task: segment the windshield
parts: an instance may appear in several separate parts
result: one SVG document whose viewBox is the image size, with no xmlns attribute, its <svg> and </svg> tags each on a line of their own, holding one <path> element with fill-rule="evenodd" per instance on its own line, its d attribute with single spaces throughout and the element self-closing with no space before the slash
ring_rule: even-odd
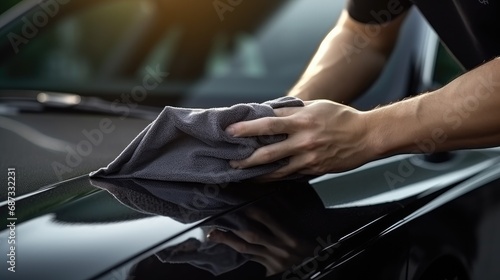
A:
<svg viewBox="0 0 500 280">
<path fill-rule="evenodd" d="M 230 97 L 232 101 L 265 100 L 284 95 L 300 75 L 322 39 L 336 21 L 344 5 L 343 1 L 317 0 L 275 0 L 229 1 L 201 1 L 197 0 L 177 1 L 111 0 L 91 1 L 87 0 L 57 1 L 53 0 L 39 4 L 2 27 L 0 34 L 0 84 L 2 89 L 27 89 L 77 93 L 104 97 L 122 92 L 128 92 L 139 86 L 146 88 L 149 94 L 179 105 L 195 105 L 197 98 L 209 96 L 212 102 Z"/>
</svg>

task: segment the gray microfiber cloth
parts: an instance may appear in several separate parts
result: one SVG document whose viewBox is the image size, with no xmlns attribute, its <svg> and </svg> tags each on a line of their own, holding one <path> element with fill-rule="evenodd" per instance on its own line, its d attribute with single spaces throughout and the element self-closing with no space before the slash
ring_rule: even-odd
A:
<svg viewBox="0 0 500 280">
<path fill-rule="evenodd" d="M 293 97 L 283 97 L 262 103 L 238 104 L 228 108 L 196 109 L 165 107 L 158 117 L 141 132 L 116 159 L 107 166 L 91 173 L 90 177 L 117 178 L 132 178 L 205 183 L 214 184 L 240 181 L 270 173 L 287 164 L 287 159 L 268 164 L 240 170 L 231 168 L 228 160 L 241 160 L 247 158 L 259 147 L 285 140 L 287 136 L 283 135 L 238 138 L 229 136 L 224 130 L 230 125 L 237 122 L 275 116 L 273 109 L 284 107 L 294 107 L 305 106 L 301 100 Z"/>
</svg>

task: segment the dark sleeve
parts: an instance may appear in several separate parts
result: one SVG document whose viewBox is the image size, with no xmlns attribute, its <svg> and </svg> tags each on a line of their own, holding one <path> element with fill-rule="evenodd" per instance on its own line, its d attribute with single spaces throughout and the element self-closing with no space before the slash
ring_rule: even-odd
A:
<svg viewBox="0 0 500 280">
<path fill-rule="evenodd" d="M 377 24 L 385 23 L 394 19 L 406 11 L 411 7 L 412 3 L 408 0 L 347 0 L 347 10 L 350 16 L 357 21 L 364 23 Z"/>
</svg>

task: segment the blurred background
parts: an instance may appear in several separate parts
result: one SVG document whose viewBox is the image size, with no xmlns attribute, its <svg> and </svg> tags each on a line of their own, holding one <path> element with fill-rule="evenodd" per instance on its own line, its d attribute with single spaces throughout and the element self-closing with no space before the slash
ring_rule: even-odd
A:
<svg viewBox="0 0 500 280">
<path fill-rule="evenodd" d="M 147 97 L 140 103 L 147 105 L 173 105 L 189 107 L 226 106 L 242 102 L 260 102 L 285 95 L 297 80 L 322 40 L 336 22 L 344 5 L 344 1 L 320 0 L 249 0 L 235 1 L 213 0 L 64 0 L 30 1 L 8 0 L 1 3 L 0 32 L 0 89 L 44 90 L 94 96 L 113 101 L 123 93 L 129 93 L 148 79 Z M 422 20 L 413 14 L 406 25 L 404 33 L 384 74 L 364 98 L 353 105 L 365 109 L 403 98 L 421 89 L 421 81 L 414 81 L 424 41 L 419 36 Z M 448 67 L 443 71 L 435 71 L 440 84 L 459 74 L 461 70 L 442 47 L 438 67 Z"/>
<path fill-rule="evenodd" d="M 266 100 L 283 95 L 293 84 L 303 70 L 321 40 L 335 22 L 344 4 L 340 1 L 318 0 L 311 1 L 265 0 L 242 1 L 239 5 L 232 7 L 227 1 L 109 0 L 72 0 L 60 5 L 54 0 L 57 8 L 38 5 L 0 31 L 0 81 L 2 88 L 17 89 L 42 89 L 63 92 L 74 92 L 86 95 L 113 96 L 119 92 L 128 92 L 136 86 L 142 84 L 142 79 L 152 71 L 168 72 L 168 78 L 150 91 L 153 95 L 161 92 L 163 97 L 170 96 L 164 103 L 175 104 L 183 98 L 183 105 L 205 105 L 208 100 L 212 105 L 242 101 Z M 191 98 L 210 96 L 204 104 L 186 99 L 187 95 Z M 1 4 L 4 11 L 17 2 L 12 0 Z"/>
</svg>

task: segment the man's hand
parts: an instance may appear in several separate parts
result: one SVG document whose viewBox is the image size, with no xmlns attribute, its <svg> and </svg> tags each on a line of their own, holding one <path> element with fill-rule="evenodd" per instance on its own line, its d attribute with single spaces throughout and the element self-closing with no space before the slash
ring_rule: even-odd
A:
<svg viewBox="0 0 500 280">
<path fill-rule="evenodd" d="M 289 158 L 289 164 L 264 178 L 269 180 L 281 178 L 294 173 L 313 175 L 319 175 L 331 172 L 338 172 L 348 170 L 359 166 L 376 158 L 375 154 L 369 146 L 365 114 L 350 107 L 325 100 L 305 101 L 306 107 L 275 109 L 276 117 L 272 117 L 237 123 L 227 127 L 227 133 L 235 137 L 243 137 L 282 134 L 287 134 L 288 138 L 281 142 L 265 146 L 257 150 L 248 158 L 244 160 L 230 162 L 232 167 L 242 169 L 273 162 L 283 158 Z"/>
<path fill-rule="evenodd" d="M 403 153 L 431 153 L 450 150 L 491 147 L 500 145 L 500 130 L 498 114 L 500 107 L 500 58 L 497 58 L 459 77 L 444 87 L 434 91 L 365 112 L 361 112 L 347 106 L 324 100 L 308 101 L 305 107 L 276 109 L 277 117 L 265 118 L 234 124 L 228 127 L 227 132 L 236 137 L 282 134 L 288 134 L 288 139 L 278 143 L 265 146 L 257 150 L 247 159 L 230 164 L 237 169 L 273 162 L 279 159 L 290 157 L 289 164 L 264 179 L 277 179 L 293 173 L 316 175 L 349 170 L 376 159 Z M 422 148 L 423 141 L 429 147 Z"/>
</svg>

